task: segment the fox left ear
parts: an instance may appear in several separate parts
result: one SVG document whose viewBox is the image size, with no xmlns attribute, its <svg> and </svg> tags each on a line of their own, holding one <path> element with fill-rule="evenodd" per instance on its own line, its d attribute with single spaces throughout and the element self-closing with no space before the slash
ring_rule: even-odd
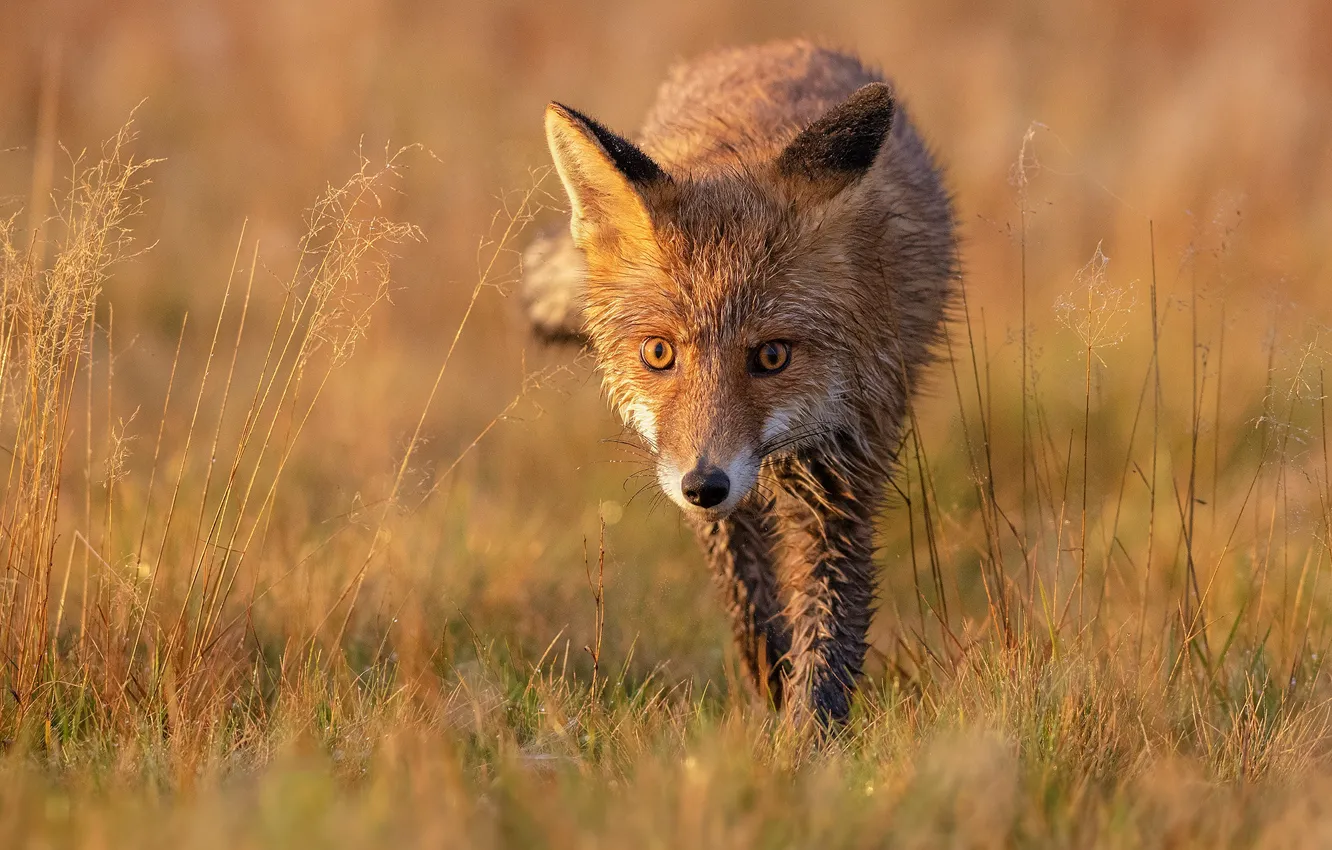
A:
<svg viewBox="0 0 1332 850">
<path fill-rule="evenodd" d="M 855 91 L 849 98 L 833 108 L 798 135 L 785 149 L 775 162 L 781 174 L 822 182 L 831 181 L 839 190 L 865 173 L 875 161 L 891 130 L 896 109 L 891 87 L 884 83 L 870 83 Z"/>
<path fill-rule="evenodd" d="M 645 237 L 651 234 L 651 220 L 643 192 L 652 184 L 670 179 L 654 161 L 633 144 L 587 116 L 559 103 L 552 103 L 547 107 L 545 125 L 548 144 L 558 172 L 571 202 L 571 230 L 575 244 L 582 248 L 616 248 L 621 241 Z"/>
</svg>

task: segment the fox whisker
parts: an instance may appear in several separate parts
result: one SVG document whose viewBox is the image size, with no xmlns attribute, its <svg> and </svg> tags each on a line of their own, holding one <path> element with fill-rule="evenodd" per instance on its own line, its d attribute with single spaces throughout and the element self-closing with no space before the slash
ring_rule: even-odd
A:
<svg viewBox="0 0 1332 850">
<path fill-rule="evenodd" d="M 625 503 L 625 508 L 632 504 L 637 498 L 640 495 L 645 491 L 652 487 L 657 483 L 653 480 L 641 485 Z"/>
<path fill-rule="evenodd" d="M 813 442 L 820 438 L 833 435 L 835 431 L 832 427 L 819 423 L 801 425 L 782 433 L 760 445 L 759 452 L 760 457 L 767 457 L 804 442 Z"/>
<path fill-rule="evenodd" d="M 634 453 L 646 458 L 655 459 L 656 454 L 643 445 L 630 440 L 615 438 L 603 438 L 600 442 L 616 445 L 629 450 Z"/>
</svg>

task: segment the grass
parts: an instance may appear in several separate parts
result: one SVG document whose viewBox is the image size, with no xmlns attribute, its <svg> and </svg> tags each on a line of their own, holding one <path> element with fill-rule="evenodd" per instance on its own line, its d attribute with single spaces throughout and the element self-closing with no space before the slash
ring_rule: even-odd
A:
<svg viewBox="0 0 1332 850">
<path fill-rule="evenodd" d="M 164 163 L 150 159 L 171 137 L 150 103 L 108 143 L 84 154 L 56 149 L 52 117 L 40 118 L 28 199 L 9 203 L 0 235 L 0 457 L 8 466 L 0 499 L 0 832 L 27 846 L 719 846 L 1317 846 L 1325 842 L 1332 736 L 1326 656 L 1332 511 L 1319 272 L 1268 288 L 1265 248 L 1284 245 L 1299 264 L 1312 206 L 1244 228 L 1230 211 L 1155 219 L 1122 205 L 1098 219 L 1109 192 L 1083 168 L 1091 142 L 1036 126 L 999 136 L 1015 167 L 995 218 L 966 216 L 968 275 L 948 345 L 913 410 L 896 497 L 881 519 L 882 598 L 867 678 L 848 727 L 827 742 L 798 738 L 746 695 L 698 554 L 670 508 L 632 497 L 639 458 L 618 445 L 585 360 L 528 347 L 504 312 L 526 226 L 550 204 L 551 181 L 510 175 L 521 191 L 482 202 L 426 190 L 441 179 L 462 194 L 457 154 L 364 145 L 349 179 L 320 191 L 303 217 L 285 199 L 308 165 L 298 154 L 278 189 L 233 172 L 269 209 L 198 232 L 160 217 L 182 185 L 174 147 Z M 953 155 L 964 212 L 1007 174 Z M 466 228 L 406 224 L 432 208 L 500 210 Z M 1123 136 L 1165 156 L 1177 142 L 1149 127 Z M 1266 172 L 1253 204 L 1266 210 L 1283 183 Z M 1186 195 L 1183 165 L 1152 180 Z M 1074 77 L 1119 61 L 1089 52 Z M 923 95 L 942 84 L 905 60 Z M 462 252 L 456 230 L 489 235 Z M 1272 145 L 1298 134 L 1273 121 Z"/>
</svg>

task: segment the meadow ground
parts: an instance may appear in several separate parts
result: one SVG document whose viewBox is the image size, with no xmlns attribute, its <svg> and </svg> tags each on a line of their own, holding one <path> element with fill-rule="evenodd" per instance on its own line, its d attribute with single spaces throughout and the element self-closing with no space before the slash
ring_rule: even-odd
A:
<svg viewBox="0 0 1332 850">
<path fill-rule="evenodd" d="M 1332 836 L 1332 683 L 1324 666 L 1332 604 L 1332 479 L 1326 404 L 1332 180 L 1332 6 L 1308 2 L 912 3 L 503 4 L 241 2 L 84 4 L 72 1 L 0 10 L 0 499 L 0 834 L 6 847 L 403 847 L 1326 846 Z M 792 735 L 745 695 L 707 574 L 674 508 L 640 488 L 642 457 L 621 447 L 587 359 L 532 345 L 507 298 L 527 228 L 558 221 L 559 187 L 545 171 L 540 109 L 557 96 L 631 131 L 672 59 L 716 45 L 813 33 L 885 66 L 949 169 L 964 235 L 965 289 L 941 360 L 913 409 L 896 497 L 881 516 L 881 599 L 868 678 L 848 729 L 819 745 Z"/>
</svg>

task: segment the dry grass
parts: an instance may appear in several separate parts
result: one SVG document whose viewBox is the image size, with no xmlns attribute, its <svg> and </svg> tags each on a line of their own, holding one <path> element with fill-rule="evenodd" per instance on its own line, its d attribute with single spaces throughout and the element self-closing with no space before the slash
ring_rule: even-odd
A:
<svg viewBox="0 0 1332 850">
<path fill-rule="evenodd" d="M 1323 846 L 1332 832 L 1332 720 L 1328 674 L 1332 501 L 1326 397 L 1327 223 L 1332 220 L 1332 68 L 1323 52 L 1330 19 L 1319 4 L 1042 4 L 1002 9 L 962 2 L 899 7 L 721 4 L 704 20 L 632 2 L 597 10 L 292 3 L 259 4 L 8 12 L 27 47 L 0 55 L 0 147 L 5 214 L 0 230 L 0 459 L 9 464 L 0 498 L 0 833 L 32 846 L 1105 846 Z M 586 363 L 528 347 L 505 299 L 526 225 L 553 201 L 539 180 L 541 102 L 556 95 L 631 127 L 668 59 L 707 44 L 817 31 L 886 63 L 950 164 L 966 228 L 967 287 L 945 357 L 913 412 L 897 499 L 882 518 L 883 605 L 874 627 L 873 669 L 848 730 L 823 744 L 794 738 L 743 696 L 706 574 L 672 510 L 631 498 L 637 458 L 620 452 Z M 359 150 L 349 181 L 320 189 Z"/>
</svg>

